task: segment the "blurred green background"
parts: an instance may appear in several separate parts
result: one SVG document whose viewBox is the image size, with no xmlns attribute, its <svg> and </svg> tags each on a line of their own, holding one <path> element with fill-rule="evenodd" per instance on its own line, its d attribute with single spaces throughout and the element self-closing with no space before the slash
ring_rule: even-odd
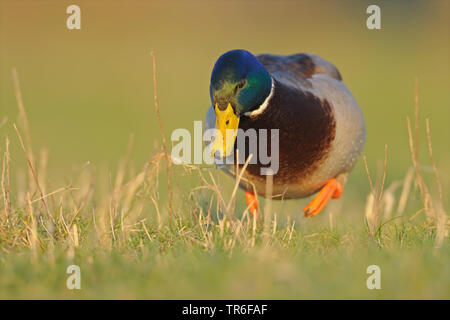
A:
<svg viewBox="0 0 450 320">
<path fill-rule="evenodd" d="M 202 120 L 209 104 L 209 78 L 214 63 L 220 54 L 231 49 L 244 48 L 254 53 L 290 54 L 309 51 L 334 63 L 362 108 L 367 122 L 367 143 L 364 152 L 372 169 L 384 158 L 384 144 L 389 145 L 388 181 L 402 178 L 411 165 L 405 117 L 414 115 L 414 76 L 419 78 L 422 143 L 426 142 L 424 117 L 430 118 L 436 161 L 441 171 L 444 187 L 448 187 L 450 97 L 449 62 L 450 53 L 449 28 L 449 1 L 375 1 L 381 8 L 382 30 L 368 30 L 366 26 L 366 9 L 373 1 L 174 1 L 167 2 L 133 1 L 0 1 L 0 122 L 7 117 L 7 123 L 0 128 L 1 137 L 10 136 L 14 168 L 26 166 L 12 126 L 17 119 L 17 110 L 11 72 L 13 65 L 18 69 L 25 107 L 29 118 L 34 150 L 45 148 L 49 153 L 49 178 L 55 185 L 87 162 L 115 170 L 119 158 L 125 154 L 130 134 L 134 133 L 135 143 L 131 158 L 138 169 L 149 159 L 160 139 L 153 103 L 151 49 L 157 54 L 158 92 L 163 123 L 168 139 L 173 129 L 182 127 L 193 131 L 193 120 Z M 66 7 L 74 2 L 81 7 L 81 30 L 67 30 L 66 25 Z M 351 178 L 355 187 L 364 186 L 365 195 L 369 188 L 361 160 Z M 429 163 L 426 145 L 422 144 L 421 159 Z"/>
<path fill-rule="evenodd" d="M 405 117 L 414 117 L 414 78 L 419 78 L 420 112 L 420 157 L 424 176 L 436 205 L 438 197 L 426 143 L 425 118 L 430 120 L 434 153 L 444 192 L 445 209 L 449 209 L 450 133 L 450 65 L 450 2 L 445 0 L 423 1 L 220 1 L 45 1 L 0 0 L 0 155 L 3 156 L 6 135 L 11 139 L 11 197 L 15 212 L 20 216 L 26 185 L 26 163 L 12 124 L 19 121 L 11 70 L 16 67 L 20 79 L 23 98 L 29 121 L 33 147 L 39 163 L 39 150 L 47 150 L 49 158 L 45 185 L 48 192 L 74 181 L 74 187 L 90 188 L 90 180 L 76 181 L 88 161 L 96 176 L 95 188 L 108 189 L 126 152 L 130 135 L 134 133 L 134 147 L 131 154 L 132 165 L 137 173 L 159 148 L 160 134 L 154 108 L 151 51 L 156 53 L 159 103 L 166 137 L 176 128 L 186 128 L 193 132 L 193 121 L 203 119 L 209 103 L 209 80 L 213 65 L 220 54 L 240 47 L 255 53 L 289 54 L 303 52 L 314 53 L 334 63 L 362 109 L 367 123 L 367 140 L 364 152 L 372 175 L 380 177 L 384 155 L 384 145 L 388 145 L 387 187 L 402 179 L 412 165 Z M 7 245 L 0 246 L 0 297 L 195 298 L 449 298 L 448 239 L 440 255 L 433 252 L 435 225 L 422 219 L 412 220 L 423 207 L 417 187 L 411 191 L 406 209 L 393 224 L 384 216 L 379 220 L 387 226 L 374 239 L 367 235 L 364 212 L 369 186 L 363 163 L 359 160 L 341 200 L 333 201 L 316 219 L 304 219 L 300 211 L 309 199 L 274 203 L 274 212 L 279 214 L 279 233 L 284 233 L 291 220 L 297 222 L 292 242 L 282 239 L 269 246 L 261 241 L 251 250 L 238 243 L 232 260 L 224 248 L 228 238 L 214 234 L 214 247 L 206 250 L 194 240 L 202 238 L 196 220 L 190 225 L 191 208 L 209 204 L 212 193 L 199 193 L 192 204 L 189 191 L 201 184 L 197 176 L 191 177 L 179 167 L 172 172 L 175 213 L 184 213 L 183 226 L 153 230 L 156 214 L 149 200 L 139 218 L 147 219 L 152 239 L 142 232 L 126 239 L 126 251 L 116 242 L 110 255 L 103 254 L 91 237 L 83 237 L 91 229 L 90 216 L 103 214 L 96 202 L 84 208 L 79 222 L 80 246 L 75 252 L 75 262 L 83 267 L 83 290 L 77 293 L 64 288 L 66 264 L 73 259 L 66 249 L 68 232 L 58 241 L 55 256 L 51 246 L 38 257 L 37 264 L 30 264 L 30 251 L 16 249 L 27 246 L 5 232 L 0 240 L 11 244 L 11 255 Z M 370 291 L 365 288 L 366 267 L 374 262 L 383 268 L 383 291 Z M 66 9 L 71 3 L 81 6 L 81 30 L 68 30 Z M 367 30 L 367 6 L 377 3 L 381 9 L 381 30 Z M 69 218 L 78 214 L 75 200 L 53 203 L 61 217 Z M 161 167 L 160 205 L 163 218 L 167 211 L 165 176 Z M 233 180 L 219 176 L 219 183 L 226 199 L 230 198 Z M 26 228 L 19 223 L 10 231 L 25 234 Z M 245 208 L 243 197 L 238 193 L 238 213 Z M 97 192 L 96 196 L 109 203 L 108 192 Z M 395 192 L 398 200 L 401 190 L 399 186 Z"/>
</svg>

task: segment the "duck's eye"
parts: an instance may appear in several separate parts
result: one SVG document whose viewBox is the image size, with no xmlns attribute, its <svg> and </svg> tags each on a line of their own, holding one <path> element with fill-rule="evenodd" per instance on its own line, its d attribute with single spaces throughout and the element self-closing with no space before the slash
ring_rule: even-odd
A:
<svg viewBox="0 0 450 320">
<path fill-rule="evenodd" d="M 246 80 L 245 79 L 241 81 L 237 84 L 237 85 L 235 89 L 236 91 L 241 89 L 244 88 L 245 84 L 246 84 Z"/>
</svg>

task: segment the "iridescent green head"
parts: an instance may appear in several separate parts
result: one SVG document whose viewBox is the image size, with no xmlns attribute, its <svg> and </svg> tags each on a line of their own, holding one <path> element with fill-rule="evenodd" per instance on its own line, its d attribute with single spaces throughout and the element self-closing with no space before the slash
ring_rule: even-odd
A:
<svg viewBox="0 0 450 320">
<path fill-rule="evenodd" d="M 210 87 L 210 95 L 212 104 L 216 114 L 216 127 L 221 134 L 221 138 L 216 137 L 212 150 L 213 156 L 217 151 L 223 157 L 228 156 L 233 149 L 240 118 L 243 114 L 258 109 L 265 100 L 270 94 L 272 84 L 272 80 L 270 74 L 254 55 L 247 51 L 243 50 L 232 50 L 220 56 L 215 65 L 212 72 Z M 233 136 L 226 138 L 227 132 L 231 131 Z"/>
<path fill-rule="evenodd" d="M 210 90 L 211 101 L 213 106 L 218 105 L 219 110 L 225 110 L 229 103 L 230 103 L 235 113 L 238 117 L 247 112 L 253 111 L 259 107 L 269 95 L 271 90 L 272 82 L 270 74 L 254 55 L 245 50 L 232 50 L 219 57 L 213 69 L 211 77 Z"/>
</svg>

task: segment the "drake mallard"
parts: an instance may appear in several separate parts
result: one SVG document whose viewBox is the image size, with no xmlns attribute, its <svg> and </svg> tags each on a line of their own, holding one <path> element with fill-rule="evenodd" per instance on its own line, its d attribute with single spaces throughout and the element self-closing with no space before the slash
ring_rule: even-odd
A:
<svg viewBox="0 0 450 320">
<path fill-rule="evenodd" d="M 212 152 L 218 160 L 231 156 L 235 158 L 237 129 L 279 129 L 279 168 L 272 178 L 272 195 L 266 195 L 266 176 L 261 174 L 262 163 L 249 163 L 239 186 L 245 190 L 245 197 L 251 213 L 257 213 L 257 195 L 279 199 L 302 198 L 319 192 L 303 210 L 306 217 L 316 216 L 331 198 L 339 198 L 348 176 L 361 154 L 365 141 L 365 123 L 361 109 L 349 90 L 342 81 L 340 73 L 333 64 L 313 54 L 295 54 L 287 56 L 264 54 L 255 55 L 245 50 L 232 50 L 220 56 L 214 66 L 211 77 L 210 90 L 211 105 L 208 110 L 205 121 L 205 128 L 215 128 L 225 136 L 225 131 L 230 128 L 234 133 L 231 138 L 217 139 L 210 145 Z M 220 167 L 233 176 L 244 165 L 240 163 L 238 168 L 229 164 Z M 248 150 L 244 150 L 244 159 L 248 158 L 249 154 Z"/>
</svg>

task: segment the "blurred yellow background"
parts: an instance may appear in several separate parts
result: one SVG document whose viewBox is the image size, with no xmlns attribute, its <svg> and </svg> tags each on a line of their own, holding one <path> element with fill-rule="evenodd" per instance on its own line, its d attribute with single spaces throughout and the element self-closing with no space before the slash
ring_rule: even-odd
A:
<svg viewBox="0 0 450 320">
<path fill-rule="evenodd" d="M 104 1 L 0 1 L 0 122 L 7 116 L 7 122 L 0 129 L 2 151 L 6 134 L 11 138 L 11 150 L 15 168 L 26 166 L 12 126 L 17 119 L 17 109 L 11 73 L 13 65 L 17 68 L 30 124 L 34 150 L 45 148 L 49 153 L 49 171 L 55 181 L 69 175 L 72 169 L 81 166 L 88 161 L 114 170 L 120 157 L 125 154 L 130 134 L 134 133 L 135 143 L 131 158 L 138 168 L 148 161 L 160 138 L 153 104 L 151 50 L 155 51 L 157 62 L 158 92 L 162 118 L 168 140 L 173 129 L 182 127 L 193 131 L 193 120 L 202 120 L 209 104 L 209 78 L 214 63 L 218 56 L 231 49 L 242 48 L 255 53 L 289 54 L 303 52 L 314 53 L 334 63 L 340 71 L 345 82 L 361 106 L 367 122 L 367 143 L 364 152 L 371 168 L 384 157 L 384 144 L 389 146 L 388 179 L 401 179 L 411 165 L 405 117 L 413 115 L 414 97 L 414 76 L 419 78 L 421 127 L 425 130 L 424 118 L 430 118 L 436 161 L 442 173 L 444 186 L 448 186 L 450 98 L 449 61 L 449 1 L 375 1 L 381 8 L 381 30 L 368 30 L 366 26 L 366 9 L 373 1 Z M 66 7 L 74 3 L 81 7 L 81 30 L 67 30 L 66 25 Z M 368 186 L 361 160 L 353 176 L 354 184 Z M 425 136 L 422 134 L 421 158 L 429 164 Z"/>
</svg>

